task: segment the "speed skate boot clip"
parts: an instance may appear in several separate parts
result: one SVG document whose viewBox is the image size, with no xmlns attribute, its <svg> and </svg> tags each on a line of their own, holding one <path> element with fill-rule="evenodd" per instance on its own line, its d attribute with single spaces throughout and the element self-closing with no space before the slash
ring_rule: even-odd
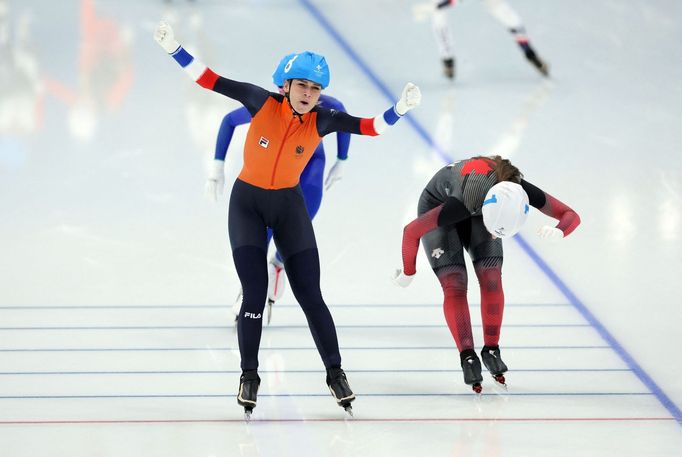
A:
<svg viewBox="0 0 682 457">
<path fill-rule="evenodd" d="M 473 349 L 468 349 L 460 352 L 461 365 L 463 372 L 465 384 L 472 386 L 472 390 L 477 394 L 481 394 L 482 390 L 481 382 L 483 381 L 481 364 L 478 357 Z"/>
<path fill-rule="evenodd" d="M 251 415 L 253 410 L 256 406 L 257 400 L 257 394 L 260 383 L 260 378 L 258 375 L 256 370 L 249 370 L 243 372 L 240 378 L 240 383 L 238 396 L 237 400 L 239 405 L 243 406 L 246 422 L 250 421 Z"/>
<path fill-rule="evenodd" d="M 330 390 L 338 405 L 344 408 L 345 411 L 351 416 L 353 416 L 351 402 L 355 400 L 355 396 L 348 383 L 347 378 L 344 372 L 341 368 L 331 368 L 327 370 L 326 382 Z"/>
<path fill-rule="evenodd" d="M 541 59 L 536 53 L 532 47 L 527 46 L 523 48 L 523 50 L 526 58 L 543 76 L 548 77 L 549 75 L 549 68 L 548 64 Z"/>
<path fill-rule="evenodd" d="M 454 80 L 456 72 L 455 59 L 451 57 L 451 58 L 442 59 L 444 77 L 445 75 L 449 80 Z"/>
<path fill-rule="evenodd" d="M 497 383 L 506 389 L 507 386 L 504 374 L 508 369 L 506 365 L 501 358 L 499 346 L 484 346 L 481 352 L 482 361 Z"/>
<path fill-rule="evenodd" d="M 269 278 L 268 285 L 268 296 L 266 310 L 267 308 L 267 324 L 270 325 L 272 314 L 272 305 L 283 296 L 286 285 L 286 277 L 283 263 L 275 255 L 270 258 L 268 265 L 268 274 Z"/>
</svg>

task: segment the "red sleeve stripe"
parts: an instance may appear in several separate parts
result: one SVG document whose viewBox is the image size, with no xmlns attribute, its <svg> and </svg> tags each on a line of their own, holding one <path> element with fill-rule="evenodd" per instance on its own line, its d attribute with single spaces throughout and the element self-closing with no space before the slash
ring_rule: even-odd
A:
<svg viewBox="0 0 682 457">
<path fill-rule="evenodd" d="M 210 68 L 206 68 L 206 69 L 196 81 L 199 85 L 207 89 L 213 89 L 217 80 L 219 79 L 219 75 L 213 72 Z"/>
<path fill-rule="evenodd" d="M 375 130 L 374 125 L 374 118 L 362 118 L 360 121 L 360 133 L 363 135 L 373 136 L 377 136 L 379 133 Z"/>
</svg>

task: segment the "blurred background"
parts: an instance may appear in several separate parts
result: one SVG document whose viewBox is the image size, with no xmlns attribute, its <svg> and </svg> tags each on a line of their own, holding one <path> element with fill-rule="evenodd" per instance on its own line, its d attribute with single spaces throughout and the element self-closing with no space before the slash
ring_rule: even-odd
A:
<svg viewBox="0 0 682 457">
<path fill-rule="evenodd" d="M 682 4 L 676 0 L 583 2 L 508 0 L 523 20 L 529 40 L 551 69 L 547 79 L 528 63 L 512 37 L 479 0 L 464 0 L 443 11 L 453 33 L 457 72 L 454 82 L 445 77 L 429 18 L 414 13 L 420 2 L 404 0 L 136 0 L 0 0 L 0 431 L 5 455 L 312 455 L 566 455 L 675 455 L 682 443 L 682 384 L 680 272 L 682 204 L 682 62 L 680 58 Z M 246 427 L 234 400 L 239 370 L 230 309 L 240 291 L 227 240 L 227 196 L 240 168 L 245 126 L 237 129 L 227 156 L 228 188 L 217 204 L 203 198 L 203 187 L 221 119 L 239 103 L 196 86 L 151 38 L 159 19 L 172 24 L 177 40 L 219 74 L 274 90 L 270 76 L 280 58 L 293 51 L 310 50 L 326 55 L 333 76 L 326 92 L 342 101 L 350 114 L 371 118 L 393 105 L 408 80 L 421 87 L 423 104 L 379 138 L 353 137 L 343 179 L 326 192 L 314 223 L 321 257 L 323 293 L 337 322 L 345 368 L 359 397 L 357 419 L 346 421 L 323 389 L 322 368 L 314 351 L 305 352 L 305 367 L 287 346 L 313 346 L 302 314 L 289 290 L 275 306 L 272 326 L 264 331 L 262 364 L 274 374 L 292 369 L 316 370 L 315 379 L 297 373 L 260 400 L 254 423 Z M 448 162 L 491 153 L 510 157 L 527 179 L 575 209 L 583 222 L 571 236 L 553 244 L 536 238 L 536 229 L 551 221 L 536 211 L 518 237 L 505 242 L 504 282 L 508 313 L 501 343 L 509 366 L 536 370 L 505 394 L 475 400 L 461 381 L 456 350 L 441 313 L 442 292 L 423 255 L 419 256 L 417 277 L 409 289 L 397 289 L 388 278 L 400 264 L 401 228 L 415 216 L 418 196 L 432 175 Z M 469 274 L 473 322 L 479 324 L 476 276 Z M 595 369 L 588 377 L 561 377 L 562 367 Z M 370 349 L 384 344 L 414 348 L 391 356 Z M 328 167 L 335 162 L 334 135 L 325 140 Z M 164 349 L 205 348 L 173 358 Z M 215 379 L 190 377 L 188 373 L 214 370 Z M 598 371 L 602 367 L 625 371 L 620 378 Z M 551 352 L 554 344 L 575 350 Z M 399 370 L 419 370 L 412 379 Z M 373 377 L 371 369 L 393 370 Z M 343 352 L 354 345 L 369 350 Z M 557 371 L 546 379 L 543 369 Z"/>
</svg>

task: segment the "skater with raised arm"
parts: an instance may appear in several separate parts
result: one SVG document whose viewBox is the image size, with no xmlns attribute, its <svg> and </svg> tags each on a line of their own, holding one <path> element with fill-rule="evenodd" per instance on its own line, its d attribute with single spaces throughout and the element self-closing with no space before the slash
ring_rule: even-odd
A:
<svg viewBox="0 0 682 457">
<path fill-rule="evenodd" d="M 342 112 L 317 107 L 321 93 L 329 84 L 330 74 L 326 59 L 321 55 L 308 51 L 294 54 L 284 67 L 284 94 L 274 93 L 252 84 L 235 81 L 218 75 L 189 53 L 175 40 L 170 26 L 162 22 L 155 31 L 154 38 L 172 58 L 201 86 L 241 102 L 252 116 L 244 148 L 244 165 L 232 189 L 229 206 L 229 234 L 233 258 L 243 291 L 243 302 L 238 321 L 238 335 L 242 372 L 237 400 L 244 409 L 247 421 L 256 405 L 260 378 L 257 372 L 263 313 L 267 295 L 268 280 L 267 261 L 267 231 L 269 227 L 282 257 L 292 291 L 304 312 L 317 348 L 327 371 L 326 382 L 338 405 L 351 412 L 351 403 L 355 398 L 342 368 L 336 329 L 330 312 L 321 295 L 319 257 L 312 225 L 299 184 L 300 176 L 323 136 L 338 131 L 366 135 L 379 135 L 420 103 L 421 95 L 418 87 L 410 83 L 406 85 L 398 102 L 383 113 L 373 118 L 358 118 Z"/>
<path fill-rule="evenodd" d="M 300 184 L 307 210 L 312 221 L 320 208 L 323 192 L 329 190 L 334 183 L 341 180 L 348 156 L 350 134 L 342 131 L 336 131 L 336 160 L 324 180 L 324 172 L 326 159 L 324 145 L 321 141 L 301 174 Z M 207 197 L 215 201 L 222 192 L 225 184 L 225 159 L 236 127 L 250 123 L 252 118 L 246 107 L 240 107 L 227 114 L 222 120 L 216 142 L 214 160 L 211 165 L 205 187 Z M 281 254 L 276 251 L 268 259 L 268 290 L 266 312 L 268 326 L 272 317 L 272 305 L 284 295 L 286 284 L 286 276 Z M 284 68 L 296 54 L 289 54 L 280 61 L 272 76 L 273 82 L 278 88 L 280 94 L 284 95 Z M 346 113 L 346 109 L 340 101 L 326 94 L 320 94 L 318 107 Z M 242 303 L 242 293 L 241 289 L 232 311 L 237 322 Z M 268 243 L 272 237 L 272 231 L 268 229 Z"/>
</svg>

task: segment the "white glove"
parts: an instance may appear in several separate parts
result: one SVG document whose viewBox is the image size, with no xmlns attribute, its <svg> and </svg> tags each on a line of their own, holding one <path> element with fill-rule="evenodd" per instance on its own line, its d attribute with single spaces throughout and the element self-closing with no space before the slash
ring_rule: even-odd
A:
<svg viewBox="0 0 682 457">
<path fill-rule="evenodd" d="M 178 42 L 174 38 L 174 34 L 172 29 L 170 25 L 163 21 L 161 21 L 157 26 L 154 33 L 154 38 L 164 50 L 170 54 L 176 51 L 180 46 Z"/>
<path fill-rule="evenodd" d="M 404 288 L 410 285 L 414 277 L 414 275 L 409 276 L 405 275 L 402 269 L 396 269 L 392 276 L 392 281 L 397 285 Z"/>
<path fill-rule="evenodd" d="M 336 182 L 342 179 L 342 175 L 343 169 L 345 165 L 345 160 L 337 159 L 335 163 L 332 167 L 328 173 L 327 177 L 324 184 L 325 186 L 325 191 L 329 190 L 332 185 Z"/>
<path fill-rule="evenodd" d="M 563 231 L 555 227 L 545 225 L 538 229 L 537 234 L 540 238 L 550 240 L 554 240 L 563 239 L 564 235 Z"/>
<path fill-rule="evenodd" d="M 422 22 L 428 19 L 436 10 L 436 5 L 432 2 L 423 2 L 415 4 L 412 8 L 413 18 L 418 22 Z"/>
<path fill-rule="evenodd" d="M 395 106 L 397 113 L 401 116 L 405 114 L 410 110 L 414 108 L 420 104 L 421 100 L 421 93 L 419 87 L 412 83 L 408 82 L 403 89 L 402 94 L 400 99 Z"/>
<path fill-rule="evenodd" d="M 205 185 L 205 194 L 206 198 L 213 201 L 217 201 L 219 196 L 223 193 L 225 184 L 224 161 L 216 159 L 211 164 L 208 172 L 208 176 Z"/>
</svg>

